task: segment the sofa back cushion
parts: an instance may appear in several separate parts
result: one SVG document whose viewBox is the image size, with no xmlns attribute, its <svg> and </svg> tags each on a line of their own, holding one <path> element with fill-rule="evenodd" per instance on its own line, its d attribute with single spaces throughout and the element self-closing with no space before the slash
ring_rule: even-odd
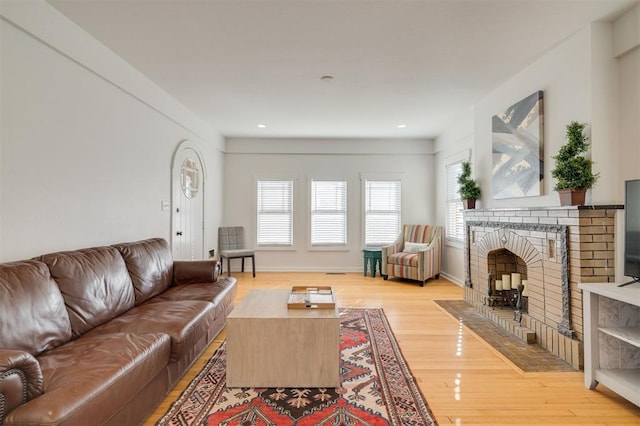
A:
<svg viewBox="0 0 640 426">
<path fill-rule="evenodd" d="M 404 225 L 404 242 L 423 243 L 431 243 L 438 234 L 440 226 L 428 225 Z"/>
<path fill-rule="evenodd" d="M 39 258 L 48 265 L 52 276 L 57 283 L 63 296 L 71 323 L 73 336 L 77 337 L 132 308 L 135 302 L 133 286 L 123 259 L 118 251 L 111 247 L 98 247 L 74 251 L 53 253 L 44 255 Z"/>
<path fill-rule="evenodd" d="M 51 276 L 46 264 L 32 260 L 0 264 L 0 311 L 3 319 L 0 323 L 0 348 L 26 351 L 36 356 L 45 351 L 55 348 L 70 340 L 72 335 L 70 322 L 61 292 Z"/>
<path fill-rule="evenodd" d="M 120 252 L 125 262 L 133 283 L 135 290 L 135 301 L 136 305 L 140 304 L 154 296 L 163 292 L 172 285 L 173 277 L 173 261 L 171 251 L 167 242 L 164 239 L 158 238 L 141 241 L 114 245 Z"/>
</svg>

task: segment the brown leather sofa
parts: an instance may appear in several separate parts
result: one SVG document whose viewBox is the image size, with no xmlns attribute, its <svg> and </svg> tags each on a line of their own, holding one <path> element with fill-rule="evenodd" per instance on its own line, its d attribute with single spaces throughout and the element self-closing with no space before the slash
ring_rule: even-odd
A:
<svg viewBox="0 0 640 426">
<path fill-rule="evenodd" d="M 218 278 L 219 265 L 212 261 L 173 261 L 167 241 L 160 239 L 152 239 L 137 242 L 48 254 L 29 260 L 0 264 L 0 425 L 138 425 L 157 405 L 224 326 L 237 292 L 237 283 L 233 277 Z"/>
</svg>

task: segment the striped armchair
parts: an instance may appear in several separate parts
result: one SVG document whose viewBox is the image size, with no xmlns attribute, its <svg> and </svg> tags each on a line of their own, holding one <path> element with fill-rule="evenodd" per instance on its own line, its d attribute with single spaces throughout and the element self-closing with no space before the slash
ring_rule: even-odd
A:
<svg viewBox="0 0 640 426">
<path fill-rule="evenodd" d="M 403 230 L 394 243 L 389 246 L 382 247 L 382 276 L 385 281 L 391 276 L 420 281 L 420 286 L 424 286 L 425 281 L 433 277 L 438 278 L 441 270 L 442 237 L 443 227 L 428 225 L 404 225 Z"/>
</svg>

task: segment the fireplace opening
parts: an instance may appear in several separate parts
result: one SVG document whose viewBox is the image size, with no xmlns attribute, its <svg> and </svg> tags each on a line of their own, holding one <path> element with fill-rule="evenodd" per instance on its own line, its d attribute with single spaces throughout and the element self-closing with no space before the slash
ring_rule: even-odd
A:
<svg viewBox="0 0 640 426">
<path fill-rule="evenodd" d="M 487 253 L 487 270 L 488 272 L 486 304 L 493 307 L 497 306 L 511 308 L 514 312 L 514 320 L 520 322 L 522 318 L 522 314 L 527 312 L 528 304 L 528 292 L 527 265 L 525 261 L 517 255 L 505 248 L 500 248 Z"/>
<path fill-rule="evenodd" d="M 500 279 L 504 275 L 509 275 L 513 273 L 519 273 L 522 279 L 526 279 L 527 273 L 527 266 L 524 260 L 507 249 L 503 248 L 489 252 L 487 256 L 488 270 L 494 277 L 494 279 Z"/>
</svg>

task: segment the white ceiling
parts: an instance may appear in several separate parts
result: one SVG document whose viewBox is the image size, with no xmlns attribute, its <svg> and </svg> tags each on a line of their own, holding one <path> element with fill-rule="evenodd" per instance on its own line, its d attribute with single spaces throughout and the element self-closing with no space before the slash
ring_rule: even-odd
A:
<svg viewBox="0 0 640 426">
<path fill-rule="evenodd" d="M 563 39 L 593 21 L 611 19 L 635 5 L 639 0 L 424 0 L 420 1 L 318 0 L 201 0 L 49 0 L 50 3 L 227 137 L 436 137 L 464 110 Z M 332 82 L 321 81 L 322 75 L 333 75 Z M 261 123 L 268 125 L 264 130 L 256 126 Z"/>
</svg>

